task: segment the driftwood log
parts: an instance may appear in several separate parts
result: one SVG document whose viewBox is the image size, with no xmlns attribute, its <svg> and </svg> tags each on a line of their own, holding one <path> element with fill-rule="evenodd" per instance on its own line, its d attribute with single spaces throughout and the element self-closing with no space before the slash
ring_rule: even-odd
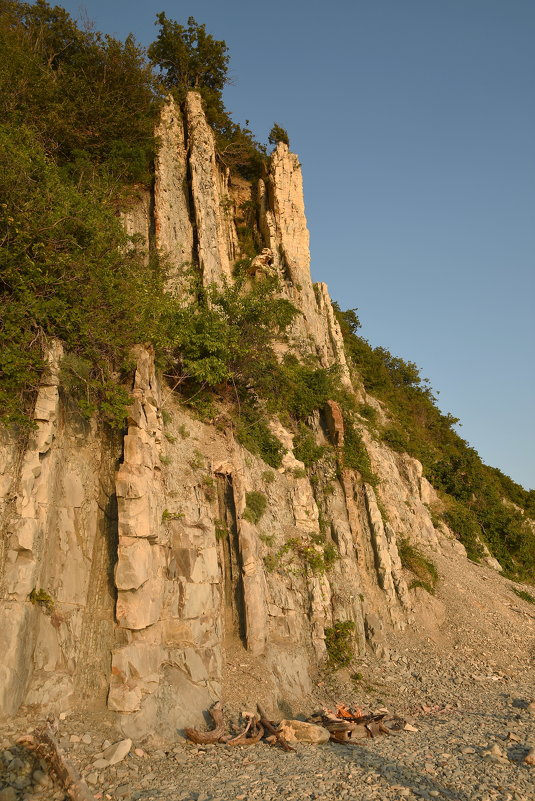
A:
<svg viewBox="0 0 535 801">
<path fill-rule="evenodd" d="M 326 728 L 330 733 L 332 741 L 347 744 L 357 744 L 360 739 L 373 738 L 380 734 L 391 734 L 390 730 L 382 722 L 386 714 L 368 715 L 357 715 L 353 716 L 344 712 L 344 717 L 339 717 L 326 710 L 321 710 L 308 719 L 308 722 L 319 724 Z"/>
<path fill-rule="evenodd" d="M 36 729 L 31 733 L 18 739 L 17 744 L 33 752 L 46 763 L 52 776 L 72 801 L 93 801 L 93 797 L 86 784 L 78 775 L 73 765 L 69 762 L 54 735 L 54 730 L 50 723 Z"/>
<path fill-rule="evenodd" d="M 285 751 L 290 752 L 296 751 L 293 747 L 291 747 L 275 725 L 268 719 L 266 714 L 262 707 L 258 703 L 257 707 L 260 718 L 261 725 L 275 738 L 275 742 L 278 742 Z"/>
<path fill-rule="evenodd" d="M 253 745 L 259 742 L 264 735 L 264 728 L 259 721 L 258 717 L 251 715 L 246 715 L 247 722 L 244 730 L 233 736 L 225 733 L 225 726 L 220 702 L 216 702 L 209 711 L 215 726 L 211 731 L 206 732 L 191 728 L 186 728 L 185 733 L 188 739 L 197 744 L 213 744 L 219 742 L 232 746 L 241 745 Z"/>
<path fill-rule="evenodd" d="M 215 723 L 215 727 L 212 731 L 205 732 L 192 728 L 186 728 L 185 733 L 188 739 L 197 744 L 211 744 L 216 743 L 222 738 L 225 733 L 225 727 L 222 714 L 221 703 L 218 701 L 210 708 L 209 713 Z"/>
<path fill-rule="evenodd" d="M 214 728 L 210 731 L 202 731 L 191 728 L 184 729 L 188 739 L 197 744 L 213 744 L 218 742 L 230 745 L 255 745 L 267 734 L 265 741 L 271 745 L 279 745 L 287 752 L 296 751 L 285 738 L 279 726 L 269 720 L 266 713 L 259 703 L 257 707 L 258 717 L 250 713 L 242 714 L 246 721 L 245 728 L 236 735 L 225 733 L 225 726 L 220 702 L 216 702 L 209 711 L 214 723 Z M 392 732 L 382 723 L 386 714 L 364 715 L 359 711 L 349 710 L 345 707 L 339 707 L 344 714 L 338 715 L 324 709 L 315 713 L 307 722 L 321 725 L 328 730 L 332 741 L 347 744 L 357 744 L 359 740 L 375 737 L 380 734 L 388 734 Z"/>
<path fill-rule="evenodd" d="M 248 716 L 248 721 L 245 729 L 237 735 L 229 739 L 225 739 L 226 745 L 253 745 L 259 742 L 264 735 L 264 728 L 260 723 L 256 716 Z M 246 735 L 250 732 L 249 736 Z"/>
</svg>

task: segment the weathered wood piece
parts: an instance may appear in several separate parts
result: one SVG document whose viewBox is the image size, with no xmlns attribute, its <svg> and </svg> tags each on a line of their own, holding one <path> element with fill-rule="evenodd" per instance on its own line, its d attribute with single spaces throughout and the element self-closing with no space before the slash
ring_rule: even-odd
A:
<svg viewBox="0 0 535 801">
<path fill-rule="evenodd" d="M 227 745 L 253 745 L 258 743 L 262 738 L 264 734 L 264 728 L 259 722 L 258 718 L 255 716 L 250 718 L 244 731 L 227 741 Z M 250 737 L 246 735 L 249 731 L 251 731 Z"/>
<path fill-rule="evenodd" d="M 271 735 L 275 736 L 276 740 L 286 752 L 291 752 L 296 750 L 291 747 L 283 736 L 272 722 L 268 720 L 266 713 L 258 703 L 257 707 L 260 718 L 260 723 Z"/>
<path fill-rule="evenodd" d="M 197 744 L 210 744 L 218 742 L 223 736 L 225 732 L 225 728 L 222 714 L 221 703 L 218 701 L 210 708 L 209 713 L 215 723 L 215 727 L 212 731 L 205 732 L 192 728 L 185 728 L 185 734 L 188 739 Z"/>
<path fill-rule="evenodd" d="M 53 777 L 72 801 L 93 801 L 93 797 L 86 784 L 79 776 L 73 765 L 69 762 L 56 739 L 51 724 L 47 724 L 34 730 L 33 732 L 18 739 L 17 744 L 33 752 L 46 763 Z"/>
</svg>

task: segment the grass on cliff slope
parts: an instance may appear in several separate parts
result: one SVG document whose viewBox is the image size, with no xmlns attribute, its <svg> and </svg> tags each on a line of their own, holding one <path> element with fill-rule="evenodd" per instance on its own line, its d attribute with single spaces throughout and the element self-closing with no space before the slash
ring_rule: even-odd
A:
<svg viewBox="0 0 535 801">
<path fill-rule="evenodd" d="M 354 310 L 342 311 L 335 304 L 337 317 L 342 329 L 346 350 L 367 391 L 382 400 L 394 422 L 382 431 L 382 438 L 390 447 L 408 453 L 422 462 L 426 477 L 442 495 L 445 521 L 453 530 L 467 549 L 469 556 L 477 560 L 482 556 L 481 541 L 485 542 L 508 576 L 535 583 L 535 534 L 527 518 L 535 518 L 535 490 L 527 491 L 498 470 L 484 465 L 478 454 L 453 428 L 458 419 L 441 412 L 427 380 L 421 378 L 419 369 L 415 364 L 395 357 L 384 348 L 372 348 L 368 342 L 357 334 L 360 324 Z"/>
</svg>

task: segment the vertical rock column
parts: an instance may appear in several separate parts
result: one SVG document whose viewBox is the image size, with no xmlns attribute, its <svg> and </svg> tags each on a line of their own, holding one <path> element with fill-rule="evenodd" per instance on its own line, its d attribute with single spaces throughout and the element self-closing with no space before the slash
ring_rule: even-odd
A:
<svg viewBox="0 0 535 801">
<path fill-rule="evenodd" d="M 160 120 L 155 132 L 159 144 L 155 160 L 154 213 L 154 224 L 156 245 L 161 254 L 168 259 L 170 267 L 166 289 L 173 294 L 181 294 L 184 288 L 183 270 L 193 261 L 193 232 L 190 216 L 187 182 L 187 160 L 184 127 L 179 107 L 170 95 L 162 110 Z"/>
<path fill-rule="evenodd" d="M 140 708 L 143 695 L 154 691 L 158 685 L 160 665 L 163 659 L 159 638 L 146 631 L 159 621 L 164 591 L 165 550 L 160 538 L 163 493 L 160 480 L 160 451 L 162 431 L 161 416 L 159 412 L 159 391 L 154 371 L 153 354 L 148 348 L 139 347 L 133 394 L 134 399 L 128 415 L 128 432 L 124 440 L 124 458 L 117 474 L 116 483 L 119 541 L 115 581 L 118 593 L 116 611 L 117 624 L 125 631 L 128 644 L 114 652 L 112 662 L 112 679 L 108 701 L 110 708 L 124 712 L 133 712 Z"/>
<path fill-rule="evenodd" d="M 189 160 L 197 239 L 198 258 L 205 286 L 211 283 L 221 284 L 224 279 L 231 279 L 232 275 L 231 267 L 236 244 L 236 235 L 230 213 L 230 199 L 228 195 L 228 175 L 222 175 L 216 163 L 215 144 L 214 134 L 207 122 L 202 106 L 201 96 L 196 92 L 189 92 L 186 101 L 187 127 L 189 154 Z"/>
<path fill-rule="evenodd" d="M 346 357 L 342 333 L 338 321 L 335 316 L 331 300 L 326 283 L 316 283 L 314 286 L 316 293 L 317 306 L 320 317 L 323 321 L 321 345 L 327 359 L 333 359 L 340 369 L 341 380 L 348 389 L 353 390 L 349 369 Z"/>
<path fill-rule="evenodd" d="M 333 312 L 330 298 L 325 284 L 313 285 L 310 272 L 309 235 L 305 213 L 301 167 L 297 155 L 290 152 L 286 144 L 279 142 L 271 158 L 269 172 L 259 183 L 259 226 L 265 243 L 273 253 L 274 264 L 286 277 L 285 293 L 289 299 L 303 314 L 293 322 L 292 333 L 295 347 L 302 351 L 303 345 L 311 347 L 325 368 L 337 363 L 340 367 L 342 379 L 347 386 L 351 387 L 351 382 L 340 329 Z"/>
<path fill-rule="evenodd" d="M 387 597 L 388 608 L 393 625 L 400 629 L 405 628 L 407 616 L 410 615 L 410 603 L 408 590 L 402 574 L 402 568 L 395 540 L 395 535 L 389 526 L 383 522 L 382 516 L 377 503 L 374 490 L 371 485 L 364 484 L 366 506 L 372 537 L 372 543 L 375 555 L 377 572 L 380 586 L 384 591 Z"/>
<path fill-rule="evenodd" d="M 46 357 L 47 364 L 37 396 L 34 413 L 35 430 L 31 435 L 29 444 L 23 456 L 15 503 L 15 514 L 8 523 L 7 532 L 8 541 L 6 564 L 1 590 L 0 613 L 0 649 L 2 656 L 0 667 L 0 713 L 13 714 L 22 702 L 31 677 L 39 610 L 28 598 L 33 589 L 38 589 L 42 554 L 46 537 L 46 524 L 51 491 L 50 474 L 51 465 L 48 457 L 55 435 L 59 404 L 59 367 L 62 355 L 62 348 L 60 342 L 53 342 Z"/>
</svg>

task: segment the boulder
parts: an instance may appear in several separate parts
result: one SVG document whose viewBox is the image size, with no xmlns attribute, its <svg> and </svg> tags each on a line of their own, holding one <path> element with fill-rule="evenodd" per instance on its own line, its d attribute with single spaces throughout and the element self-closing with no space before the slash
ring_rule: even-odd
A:
<svg viewBox="0 0 535 801">
<path fill-rule="evenodd" d="M 289 742 L 303 742 L 311 744 L 320 744 L 328 742 L 330 738 L 330 734 L 328 730 L 322 726 L 305 722 L 298 720 L 285 720 L 281 721 L 279 728 L 285 739 Z"/>
</svg>

